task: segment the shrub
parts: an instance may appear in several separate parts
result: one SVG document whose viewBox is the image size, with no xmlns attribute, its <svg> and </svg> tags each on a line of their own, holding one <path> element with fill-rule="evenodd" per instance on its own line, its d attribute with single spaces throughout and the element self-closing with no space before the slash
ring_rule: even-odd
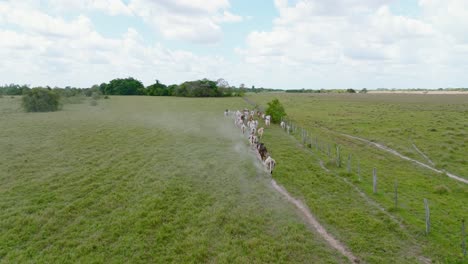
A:
<svg viewBox="0 0 468 264">
<path fill-rule="evenodd" d="M 60 104 L 59 99 L 60 99 L 59 95 L 52 91 L 47 89 L 41 88 L 35 88 L 28 91 L 23 95 L 22 100 L 22 105 L 26 112 L 46 112 L 55 111 L 59 110 Z"/>
<path fill-rule="evenodd" d="M 92 99 L 90 103 L 91 106 L 97 106 L 98 103 L 97 100 Z"/>
<path fill-rule="evenodd" d="M 271 120 L 273 123 L 277 123 L 281 122 L 281 120 L 286 114 L 285 110 L 281 103 L 280 103 L 278 99 L 275 99 L 273 100 L 267 104 L 268 106 L 267 111 L 266 109 L 266 114 L 271 116 Z"/>
<path fill-rule="evenodd" d="M 104 98 L 105 99 L 109 99 L 109 96 L 105 95 Z"/>
<path fill-rule="evenodd" d="M 434 187 L 434 193 L 439 194 L 445 194 L 450 192 L 450 191 L 448 187 L 444 185 L 439 185 Z"/>
<path fill-rule="evenodd" d="M 93 100 L 99 100 L 101 98 L 101 94 L 98 92 L 92 92 L 91 96 Z"/>
</svg>

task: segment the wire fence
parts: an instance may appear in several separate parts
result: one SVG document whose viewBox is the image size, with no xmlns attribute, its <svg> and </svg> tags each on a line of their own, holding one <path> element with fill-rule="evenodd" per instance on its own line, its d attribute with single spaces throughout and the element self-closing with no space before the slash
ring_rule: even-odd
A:
<svg viewBox="0 0 468 264">
<path fill-rule="evenodd" d="M 447 210 L 441 201 L 432 201 L 426 197 L 412 194 L 412 187 L 403 181 L 398 182 L 398 178 L 387 176 L 392 173 L 388 171 L 380 172 L 377 168 L 367 163 L 363 164 L 355 153 L 330 139 L 324 139 L 297 125 L 291 120 L 285 119 L 280 123 L 284 132 L 298 140 L 307 149 L 318 156 L 322 165 L 322 159 L 329 161 L 325 163 L 326 170 L 343 179 L 371 199 L 378 201 L 378 205 L 383 207 L 385 211 L 404 218 L 406 223 L 410 222 L 411 226 L 420 227 L 416 232 L 428 237 L 435 236 L 439 239 L 444 240 L 446 244 L 462 255 L 465 260 L 467 254 L 466 245 L 465 216 L 462 209 L 458 211 Z M 461 211 L 461 215 L 455 215 Z M 407 215 L 411 217 L 403 217 Z"/>
</svg>

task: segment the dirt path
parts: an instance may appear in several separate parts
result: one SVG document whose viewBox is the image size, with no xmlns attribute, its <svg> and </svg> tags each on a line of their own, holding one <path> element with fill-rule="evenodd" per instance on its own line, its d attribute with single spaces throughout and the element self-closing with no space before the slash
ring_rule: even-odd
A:
<svg viewBox="0 0 468 264">
<path fill-rule="evenodd" d="M 282 186 L 278 185 L 274 179 L 271 180 L 272 187 L 286 198 L 288 202 L 289 202 L 296 206 L 304 217 L 306 218 L 307 223 L 314 227 L 318 234 L 325 239 L 330 246 L 337 250 L 343 255 L 347 257 L 352 263 L 360 263 L 359 259 L 352 254 L 345 246 L 331 235 L 326 230 L 316 219 L 312 214 L 309 209 L 305 204 L 298 200 L 292 197 Z"/>
<path fill-rule="evenodd" d="M 428 163 L 432 166 L 436 166 L 435 165 L 430 158 L 426 155 L 413 143 L 412 144 L 413 148 L 423 157 L 425 158 Z"/>
<path fill-rule="evenodd" d="M 308 207 L 304 203 L 297 199 L 291 196 L 284 187 L 280 186 L 274 179 L 271 179 L 271 184 L 274 190 L 280 193 L 286 200 L 294 205 L 300 212 L 305 218 L 306 222 L 314 228 L 317 232 L 330 246 L 338 251 L 343 255 L 349 259 L 353 263 L 360 263 L 360 260 L 356 257 L 340 242 L 327 232 L 325 228 L 319 223 L 313 215 Z M 263 166 L 263 164 L 260 155 L 254 148 L 251 148 L 252 152 L 257 158 Z M 265 168 L 264 166 L 264 172 L 269 173 Z"/>
<path fill-rule="evenodd" d="M 410 161 L 419 165 L 423 167 L 438 173 L 444 173 L 449 177 L 463 183 L 468 184 L 468 180 L 459 176 L 453 174 L 446 171 L 437 169 L 429 165 L 408 157 L 403 155 L 395 150 L 388 147 L 384 145 L 370 141 L 369 140 L 354 136 L 342 133 L 336 132 L 337 133 L 346 137 L 358 140 L 372 145 L 382 150 L 386 151 L 395 155 L 403 159 Z"/>
</svg>

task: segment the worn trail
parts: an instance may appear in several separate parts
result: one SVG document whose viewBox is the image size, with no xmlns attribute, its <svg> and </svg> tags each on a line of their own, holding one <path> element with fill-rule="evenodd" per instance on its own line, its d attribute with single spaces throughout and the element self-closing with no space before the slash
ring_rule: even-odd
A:
<svg viewBox="0 0 468 264">
<path fill-rule="evenodd" d="M 326 240 L 329 245 L 338 251 L 343 255 L 347 257 L 351 262 L 356 263 L 360 263 L 359 259 L 352 254 L 350 250 L 349 250 L 339 241 L 330 234 L 327 231 L 317 220 L 310 211 L 308 207 L 304 203 L 299 200 L 294 198 L 289 194 L 285 188 L 277 184 L 273 178 L 271 182 L 273 188 L 287 199 L 287 201 L 291 203 L 297 207 L 301 213 L 306 219 L 307 223 L 314 227 L 318 234 Z"/>
<path fill-rule="evenodd" d="M 438 173 L 444 173 L 449 177 L 463 183 L 468 184 L 468 180 L 459 176 L 453 174 L 446 171 L 437 169 L 429 165 L 419 161 L 403 155 L 395 150 L 388 147 L 379 143 L 374 142 L 358 137 L 342 133 L 339 133 L 339 134 L 349 138 L 361 141 L 372 145 L 380 149 L 388 152 L 401 158 L 412 162 L 423 167 Z"/>
</svg>

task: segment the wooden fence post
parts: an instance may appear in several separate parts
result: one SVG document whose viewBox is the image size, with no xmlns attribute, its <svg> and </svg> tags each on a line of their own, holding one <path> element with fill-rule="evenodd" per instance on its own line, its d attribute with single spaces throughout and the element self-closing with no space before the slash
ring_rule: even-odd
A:
<svg viewBox="0 0 468 264">
<path fill-rule="evenodd" d="M 351 173 L 351 154 L 348 155 L 347 169 L 348 173 Z"/>
<path fill-rule="evenodd" d="M 340 148 L 338 144 L 336 147 L 336 163 L 337 167 L 341 167 L 341 161 L 340 152 Z"/>
<path fill-rule="evenodd" d="M 426 230 L 426 235 L 428 235 L 430 231 L 430 212 L 428 202 L 426 198 L 424 198 L 425 214 Z"/>
<path fill-rule="evenodd" d="M 398 207 L 398 183 L 395 179 L 394 190 L 394 195 L 395 205 L 395 209 L 399 208 Z"/>
<path fill-rule="evenodd" d="M 377 193 L 377 175 L 376 168 L 373 168 L 373 192 L 374 194 Z"/>
<path fill-rule="evenodd" d="M 358 180 L 361 181 L 361 176 L 360 163 L 358 159 L 357 164 L 357 168 Z"/>
<path fill-rule="evenodd" d="M 465 224 L 465 219 L 462 219 L 462 227 L 461 231 L 462 237 L 462 242 L 461 247 L 462 245 L 462 251 L 463 257 L 466 257 L 467 253 L 466 245 L 466 241 Z"/>
</svg>

